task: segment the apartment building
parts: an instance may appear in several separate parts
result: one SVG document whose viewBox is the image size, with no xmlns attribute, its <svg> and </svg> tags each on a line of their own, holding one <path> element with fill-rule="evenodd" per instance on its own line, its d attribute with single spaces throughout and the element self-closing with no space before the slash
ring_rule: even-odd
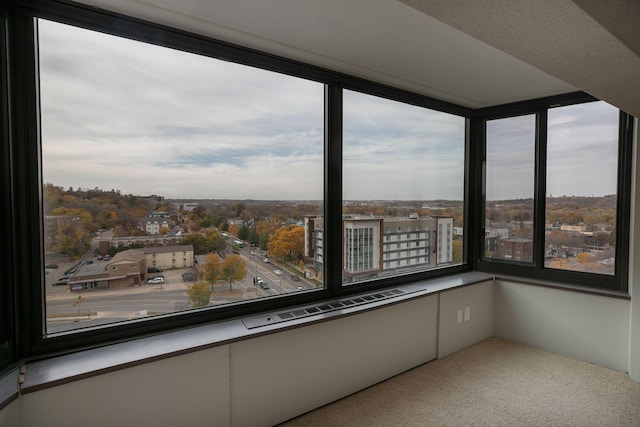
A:
<svg viewBox="0 0 640 427">
<path fill-rule="evenodd" d="M 453 240 L 453 219 L 449 217 L 436 217 L 420 218 L 417 214 L 407 218 L 393 218 L 358 216 L 347 215 L 343 217 L 343 279 L 346 283 L 357 281 L 436 268 L 453 262 L 452 244 Z M 312 258 L 315 271 L 323 271 L 323 218 L 315 216 L 306 216 L 304 221 L 305 229 L 305 257 Z"/>
</svg>

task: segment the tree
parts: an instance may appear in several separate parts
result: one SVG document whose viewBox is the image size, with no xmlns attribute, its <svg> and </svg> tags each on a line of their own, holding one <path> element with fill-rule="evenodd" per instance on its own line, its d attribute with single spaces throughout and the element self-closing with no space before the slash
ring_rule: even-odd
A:
<svg viewBox="0 0 640 427">
<path fill-rule="evenodd" d="M 463 260 L 463 241 L 461 240 L 453 240 L 452 243 L 452 259 L 454 263 L 461 263 Z"/>
<path fill-rule="evenodd" d="M 206 254 L 210 252 L 207 239 L 206 237 L 198 233 L 194 233 L 183 237 L 180 241 L 180 245 L 192 245 L 194 249 L 194 255 L 201 255 Z"/>
<path fill-rule="evenodd" d="M 243 280 L 247 274 L 247 270 L 246 263 L 240 255 L 230 255 L 223 263 L 223 273 L 226 280 L 228 279 L 230 291 L 232 288 L 232 281 L 238 281 Z"/>
<path fill-rule="evenodd" d="M 224 257 L 227 246 L 227 240 L 219 231 L 214 229 L 209 229 L 205 235 L 207 243 L 207 252 L 216 252 L 219 256 Z"/>
<path fill-rule="evenodd" d="M 59 223 L 55 238 L 55 243 L 52 249 L 56 252 L 68 255 L 74 260 L 86 252 L 89 248 L 89 241 L 91 237 L 80 221 L 68 220 L 64 220 Z"/>
<path fill-rule="evenodd" d="M 190 286 L 187 290 L 188 297 L 192 308 L 195 308 L 207 306 L 209 304 L 212 291 L 209 285 L 206 281 L 199 281 Z"/>
<path fill-rule="evenodd" d="M 295 225 L 288 225 L 277 230 L 272 234 L 268 244 L 268 250 L 271 254 L 284 260 L 300 259 L 304 251 L 304 227 Z"/>
<path fill-rule="evenodd" d="M 216 281 L 224 280 L 223 261 L 221 257 L 216 254 L 209 254 L 202 268 L 203 279 L 211 283 L 211 289 L 213 289 L 213 286 Z"/>
</svg>

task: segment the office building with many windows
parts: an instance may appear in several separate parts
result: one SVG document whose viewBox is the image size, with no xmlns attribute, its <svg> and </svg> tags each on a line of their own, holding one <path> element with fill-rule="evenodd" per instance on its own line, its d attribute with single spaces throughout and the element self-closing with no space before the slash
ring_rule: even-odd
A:
<svg viewBox="0 0 640 427">
<path fill-rule="evenodd" d="M 343 217 L 343 282 L 348 283 L 388 276 L 428 270 L 438 267 L 452 264 L 453 219 L 449 217 L 438 217 L 420 218 L 417 214 L 407 218 L 390 218 L 347 215 Z M 305 219 L 305 256 L 313 259 L 315 271 L 322 271 L 323 267 L 323 218 L 308 215 Z"/>
</svg>

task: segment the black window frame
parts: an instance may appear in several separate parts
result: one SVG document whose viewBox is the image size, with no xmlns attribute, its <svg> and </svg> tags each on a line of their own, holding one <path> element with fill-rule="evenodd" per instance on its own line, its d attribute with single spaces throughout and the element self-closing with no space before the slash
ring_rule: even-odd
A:
<svg viewBox="0 0 640 427">
<path fill-rule="evenodd" d="M 0 372 L 20 361 L 46 357 L 231 318 L 423 280 L 476 270 L 593 287 L 592 274 L 554 270 L 552 274 L 543 274 L 539 265 L 524 267 L 516 263 L 482 259 L 484 239 L 482 184 L 482 165 L 484 158 L 484 131 L 486 120 L 535 113 L 546 123 L 546 108 L 598 100 L 581 92 L 476 110 L 288 59 L 179 30 L 70 2 L 51 0 L 11 0 L 0 7 L 0 58 L 5 59 L 0 70 L 0 119 L 3 125 L 0 135 L 2 162 L 1 179 L 9 190 L 0 195 L 4 208 L 0 214 L 1 227 L 8 239 L 0 239 L 7 267 L 0 270 Z M 135 40 L 217 58 L 323 83 L 325 88 L 324 111 L 324 214 L 323 251 L 325 270 L 325 288 L 316 292 L 284 295 L 271 299 L 258 299 L 245 304 L 196 310 L 46 336 L 42 289 L 42 185 L 40 176 L 37 56 L 34 18 L 42 18 Z M 464 240 L 462 264 L 418 273 L 344 285 L 342 279 L 342 96 L 345 89 L 459 116 L 466 119 L 465 133 Z M 627 281 L 631 188 L 632 117 L 621 112 L 620 127 L 621 148 L 618 191 L 616 273 L 614 278 L 603 283 L 601 275 L 597 275 L 598 283 L 607 289 L 627 291 Z M 544 165 L 536 164 L 536 204 L 544 197 Z M 544 230 L 536 229 L 534 239 L 538 240 L 534 257 L 539 264 Z M 536 205 L 535 223 L 544 225 L 544 210 Z M 547 138 L 540 130 L 535 139 Z M 538 158 L 544 148 L 537 143 Z"/>
<path fill-rule="evenodd" d="M 535 115 L 535 148 L 534 205 L 533 258 L 532 262 L 522 262 L 483 257 L 485 245 L 485 223 L 484 219 L 486 208 L 482 187 L 479 192 L 481 198 L 475 213 L 480 231 L 476 248 L 475 266 L 478 270 L 493 273 L 580 286 L 587 288 L 604 289 L 627 292 L 628 288 L 630 214 L 634 117 L 619 109 L 618 132 L 618 159 L 616 225 L 616 262 L 614 275 L 610 275 L 548 268 L 544 264 L 546 204 L 546 178 L 548 111 L 553 108 L 596 102 L 601 100 L 585 93 L 573 93 L 538 99 L 531 102 L 521 102 L 478 110 L 479 173 L 475 177 L 481 186 L 485 177 L 481 172 L 486 161 L 486 125 L 489 120 Z"/>
<path fill-rule="evenodd" d="M 10 288 L 18 294 L 10 306 L 16 313 L 6 312 L 7 316 L 16 319 L 17 328 L 13 336 L 18 350 L 9 358 L 26 359 L 45 357 L 197 325 L 347 295 L 444 275 L 469 271 L 472 267 L 467 263 L 447 268 L 346 286 L 342 284 L 341 232 L 342 226 L 342 91 L 346 89 L 463 117 L 467 120 L 465 146 L 470 147 L 469 122 L 476 113 L 471 109 L 262 52 L 137 19 L 64 1 L 46 0 L 14 0 L 7 9 L 8 35 L 5 40 L 11 59 L 8 63 L 11 79 L 7 86 L 14 90 L 5 97 L 10 103 L 5 110 L 11 112 L 13 129 L 4 146 L 12 149 L 11 157 L 14 167 L 10 176 L 13 193 L 11 215 L 22 220 L 4 225 L 17 236 L 11 242 L 11 252 L 22 255 L 11 264 L 20 280 L 12 280 Z M 37 67 L 37 17 L 130 39 L 229 61 L 322 83 L 325 87 L 325 112 L 324 217 L 325 289 L 314 292 L 283 295 L 274 298 L 252 300 L 243 304 L 180 312 L 139 321 L 135 320 L 99 327 L 46 335 L 42 284 L 43 280 L 42 205 L 41 160 L 39 156 L 39 97 Z M 469 195 L 468 172 L 465 176 L 465 196 Z"/>
</svg>

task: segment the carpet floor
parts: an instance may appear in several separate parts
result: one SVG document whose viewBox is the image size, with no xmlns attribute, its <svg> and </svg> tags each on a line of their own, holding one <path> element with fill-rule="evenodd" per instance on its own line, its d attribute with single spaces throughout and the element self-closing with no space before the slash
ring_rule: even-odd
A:
<svg viewBox="0 0 640 427">
<path fill-rule="evenodd" d="M 640 383 L 632 381 L 626 373 L 605 368 L 531 347 L 496 338 L 491 338 L 447 357 L 427 363 L 390 379 L 289 421 L 280 425 L 287 427 L 322 426 L 575 426 L 640 426 Z"/>
</svg>

